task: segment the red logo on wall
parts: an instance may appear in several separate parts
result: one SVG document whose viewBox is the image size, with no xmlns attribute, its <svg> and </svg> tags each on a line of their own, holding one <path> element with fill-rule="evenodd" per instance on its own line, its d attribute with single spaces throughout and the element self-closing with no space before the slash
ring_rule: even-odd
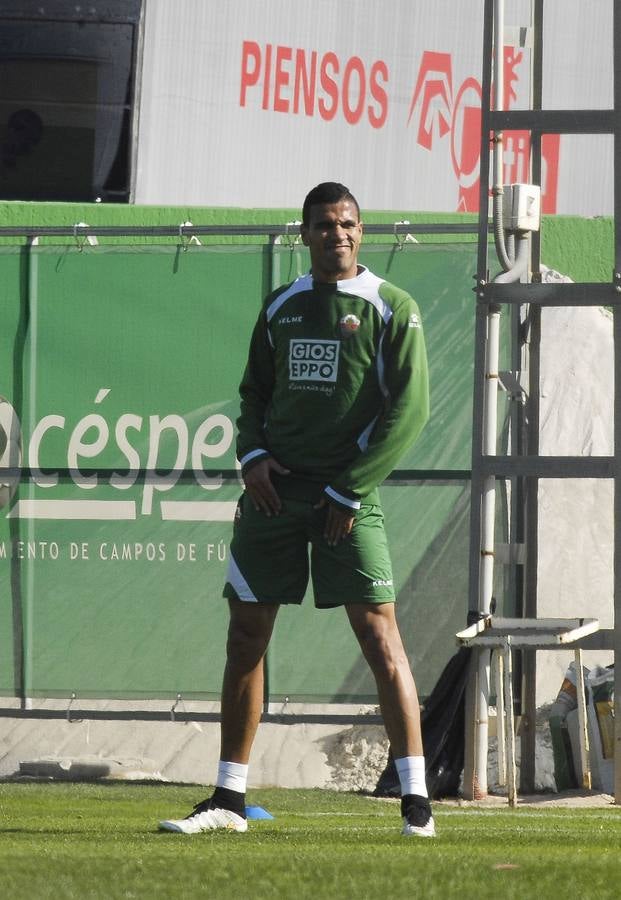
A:
<svg viewBox="0 0 621 900">
<path fill-rule="evenodd" d="M 323 53 L 285 46 L 268 44 L 263 46 L 254 41 L 243 41 L 242 51 L 239 106 L 244 107 L 249 104 L 249 96 L 260 96 L 262 109 L 289 114 L 311 116 L 318 114 L 325 122 L 341 117 L 350 126 L 366 120 L 375 130 L 384 126 L 388 112 L 388 98 L 385 87 L 388 80 L 388 69 L 385 61 L 377 60 L 367 64 L 357 55 L 344 60 L 333 52 Z"/>
<path fill-rule="evenodd" d="M 429 51 L 424 51 L 408 115 L 408 124 L 414 119 L 418 121 L 417 144 L 430 151 L 438 140 L 450 140 L 452 166 L 459 185 L 458 211 L 477 212 L 479 205 L 479 171 L 481 128 L 481 84 L 473 77 L 468 77 L 455 93 L 453 86 L 451 54 Z M 504 182 L 530 182 L 530 143 L 528 131 L 504 131 L 503 139 Z M 556 213 L 560 137 L 555 134 L 542 136 L 542 213 Z M 504 47 L 505 83 L 508 87 L 504 109 L 509 109 L 516 99 L 515 85 L 518 79 L 517 69 L 523 54 L 511 47 Z"/>
<path fill-rule="evenodd" d="M 325 52 L 246 40 L 242 44 L 239 107 L 252 106 L 289 116 L 318 117 L 326 123 L 338 122 L 354 127 L 365 124 L 378 131 L 390 126 L 391 100 L 389 65 L 384 59 L 365 60 L 358 56 L 342 57 L 331 51 Z M 424 51 L 408 113 L 407 124 L 417 124 L 416 138 L 418 145 L 432 152 L 441 140 L 449 142 L 452 167 L 458 184 L 457 210 L 478 212 L 481 129 L 481 85 L 473 76 L 467 77 L 458 88 L 453 83 L 452 55 L 448 53 Z M 530 182 L 530 144 L 528 131 L 505 131 L 503 144 L 504 182 Z M 560 139 L 558 135 L 543 135 L 542 140 L 542 212 L 556 213 Z M 504 47 L 504 66 L 507 89 L 504 108 L 509 109 L 517 100 L 516 89 L 523 52 L 511 47 Z"/>
</svg>

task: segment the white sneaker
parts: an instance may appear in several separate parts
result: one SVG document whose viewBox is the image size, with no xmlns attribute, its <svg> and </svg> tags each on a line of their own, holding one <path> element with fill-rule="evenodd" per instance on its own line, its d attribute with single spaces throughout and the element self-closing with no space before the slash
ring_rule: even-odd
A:
<svg viewBox="0 0 621 900">
<path fill-rule="evenodd" d="M 247 819 L 229 810 L 214 805 L 213 800 L 205 800 L 195 806 L 191 814 L 184 819 L 174 820 L 164 820 L 159 823 L 159 830 L 188 834 L 195 834 L 207 831 L 219 829 L 240 832 L 246 832 L 248 827 Z"/>
<path fill-rule="evenodd" d="M 435 825 L 431 811 L 431 807 L 427 798 L 420 797 L 417 795 L 407 795 L 402 798 L 401 805 L 401 810 L 403 818 L 403 822 L 402 835 L 428 838 L 432 838 L 436 836 Z"/>
<path fill-rule="evenodd" d="M 415 835 L 413 836 L 431 838 L 436 836 L 434 821 L 432 815 L 424 826 L 412 825 L 405 817 L 403 821 L 402 835 L 408 836 Z"/>
</svg>

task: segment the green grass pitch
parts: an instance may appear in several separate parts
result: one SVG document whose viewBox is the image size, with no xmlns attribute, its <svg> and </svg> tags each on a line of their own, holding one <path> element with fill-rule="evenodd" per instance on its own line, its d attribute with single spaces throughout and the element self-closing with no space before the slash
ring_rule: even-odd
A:
<svg viewBox="0 0 621 900">
<path fill-rule="evenodd" d="M 437 804 L 434 811 L 438 836 L 434 841 L 401 837 L 398 802 L 380 801 L 358 795 L 316 790 L 250 790 L 247 803 L 265 807 L 275 819 L 252 821 L 246 834 L 220 832 L 189 836 L 157 832 L 158 819 L 187 815 L 194 803 L 210 793 L 209 789 L 190 786 L 116 783 L 103 784 L 31 783 L 0 783 L 0 896 L 12 900 L 87 898 L 237 898 L 305 898 L 339 900 L 414 898 L 549 898 L 591 900 L 621 897 L 621 808 L 613 806 L 596 809 L 477 807 Z"/>
</svg>

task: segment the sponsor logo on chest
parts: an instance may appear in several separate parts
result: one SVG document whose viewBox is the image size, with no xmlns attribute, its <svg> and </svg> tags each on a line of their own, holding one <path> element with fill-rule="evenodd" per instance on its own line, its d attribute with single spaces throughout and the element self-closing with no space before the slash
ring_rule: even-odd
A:
<svg viewBox="0 0 621 900">
<path fill-rule="evenodd" d="M 337 378 L 340 342 L 335 340 L 311 339 L 291 339 L 289 345 L 289 376 L 292 381 L 336 382 Z"/>
</svg>

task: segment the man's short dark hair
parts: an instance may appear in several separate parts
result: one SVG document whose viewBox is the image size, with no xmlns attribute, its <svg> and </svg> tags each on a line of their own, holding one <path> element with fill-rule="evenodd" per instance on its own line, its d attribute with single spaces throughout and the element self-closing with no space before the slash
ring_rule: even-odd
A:
<svg viewBox="0 0 621 900">
<path fill-rule="evenodd" d="M 340 183 L 334 182 L 323 182 L 312 189 L 305 198 L 302 210 L 302 220 L 304 226 L 308 226 L 310 218 L 310 210 L 313 205 L 332 204 L 345 200 L 352 202 L 355 206 L 360 217 L 360 208 L 358 202 L 351 192 L 348 187 Z"/>
</svg>

